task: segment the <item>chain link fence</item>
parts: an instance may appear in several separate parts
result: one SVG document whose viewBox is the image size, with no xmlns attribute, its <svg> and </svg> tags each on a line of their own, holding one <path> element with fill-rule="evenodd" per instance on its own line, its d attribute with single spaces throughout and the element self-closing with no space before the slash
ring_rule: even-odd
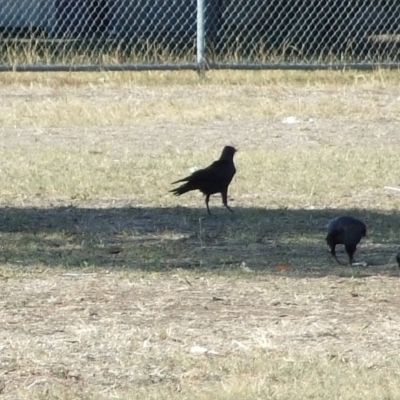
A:
<svg viewBox="0 0 400 400">
<path fill-rule="evenodd" d="M 309 68 L 398 66 L 400 51 L 400 0 L 174 0 L 0 0 L 0 70 L 71 69 L 165 69 L 231 68 Z"/>
</svg>

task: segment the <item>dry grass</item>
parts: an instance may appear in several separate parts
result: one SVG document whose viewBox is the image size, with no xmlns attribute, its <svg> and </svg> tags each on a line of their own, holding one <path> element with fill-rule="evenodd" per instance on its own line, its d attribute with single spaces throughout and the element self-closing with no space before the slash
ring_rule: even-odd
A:
<svg viewBox="0 0 400 400">
<path fill-rule="evenodd" d="M 1 85 L 14 84 L 26 87 L 69 88 L 95 87 L 100 88 L 131 88 L 136 86 L 149 87 L 161 89 L 163 87 L 189 86 L 201 87 L 226 85 L 239 86 L 251 85 L 257 87 L 268 85 L 272 88 L 277 87 L 289 89 L 293 87 L 303 88 L 308 86 L 319 87 L 332 87 L 336 88 L 373 86 L 377 87 L 399 85 L 400 81 L 398 71 L 381 69 L 370 72 L 366 71 L 290 71 L 275 70 L 267 71 L 233 71 L 227 70 L 221 71 L 215 70 L 207 72 L 204 77 L 199 77 L 194 71 L 181 71 L 111 72 L 77 73 L 37 73 L 33 72 L 19 73 L 1 73 L 0 78 Z"/>
<path fill-rule="evenodd" d="M 1 355 L 0 390 L 6 399 L 135 398 L 219 399 L 366 398 L 399 398 L 399 320 L 398 313 L 399 273 L 393 258 L 400 234 L 399 194 L 385 190 L 383 186 L 399 186 L 398 135 L 398 74 L 382 71 L 370 74 L 342 73 L 212 73 L 202 82 L 193 74 L 0 74 L 0 148 L 2 184 L 0 188 L 0 291 Z M 233 216 L 223 209 L 217 196 L 210 201 L 214 217 L 208 219 L 201 195 L 190 194 L 178 199 L 168 193 L 171 181 L 214 160 L 225 143 L 239 146 L 236 162 L 238 172 L 230 189 Z M 370 233 L 355 256 L 368 262 L 368 268 L 338 267 L 330 258 L 324 243 L 324 227 L 329 218 L 340 213 L 352 213 L 365 219 Z M 202 355 L 190 353 L 193 346 L 203 346 L 210 351 Z"/>
<path fill-rule="evenodd" d="M 265 119 L 275 121 L 290 115 L 305 119 L 326 118 L 336 117 L 369 120 L 397 118 L 400 106 L 397 98 L 400 82 L 396 71 L 378 71 L 374 73 L 308 72 L 300 73 L 276 71 L 263 72 L 214 72 L 207 74 L 205 81 L 192 72 L 170 73 L 154 73 L 42 74 L 0 74 L 2 111 L 0 122 L 2 126 L 11 126 L 43 128 L 58 127 L 69 128 L 77 126 L 83 128 L 94 126 L 118 127 L 152 123 L 177 125 L 185 128 L 209 122 L 214 126 L 216 122 L 227 121 L 231 123 L 236 121 L 265 123 Z M 300 125 L 304 130 L 308 126 Z M 14 96 L 9 96 L 11 90 Z"/>
<path fill-rule="evenodd" d="M 195 274 L 177 270 L 170 274 L 104 273 L 74 277 L 45 272 L 0 282 L 2 297 L 2 377 L 6 383 L 7 392 L 14 392 L 20 398 L 120 398 L 124 399 L 155 398 L 252 399 L 273 397 L 281 399 L 302 398 L 395 398 L 399 396 L 398 354 L 399 338 L 398 298 L 399 282 L 397 278 L 375 277 L 361 279 L 313 278 L 258 277 L 205 274 Z M 191 353 L 192 346 L 203 346 L 210 354 L 200 355 Z"/>
</svg>

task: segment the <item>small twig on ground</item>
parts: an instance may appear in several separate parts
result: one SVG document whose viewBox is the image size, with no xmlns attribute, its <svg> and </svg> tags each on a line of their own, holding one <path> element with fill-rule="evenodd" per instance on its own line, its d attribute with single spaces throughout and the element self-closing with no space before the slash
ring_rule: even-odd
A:
<svg viewBox="0 0 400 400">
<path fill-rule="evenodd" d="M 388 190 L 391 190 L 400 192 L 400 188 L 395 187 L 385 186 L 384 188 Z"/>
</svg>

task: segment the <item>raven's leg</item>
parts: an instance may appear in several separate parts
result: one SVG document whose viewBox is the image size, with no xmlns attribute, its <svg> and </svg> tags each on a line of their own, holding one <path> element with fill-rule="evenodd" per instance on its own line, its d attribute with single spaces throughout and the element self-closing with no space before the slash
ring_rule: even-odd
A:
<svg viewBox="0 0 400 400">
<path fill-rule="evenodd" d="M 330 252 L 331 254 L 332 255 L 339 265 L 343 265 L 339 260 L 336 255 L 335 246 L 336 245 L 332 245 L 330 246 L 331 250 Z"/>
<path fill-rule="evenodd" d="M 221 193 L 223 204 L 229 211 L 233 213 L 233 210 L 228 206 L 227 201 L 227 189 L 226 189 L 221 192 Z"/>
<path fill-rule="evenodd" d="M 356 246 L 354 245 L 345 245 L 345 250 L 347 253 L 349 257 L 350 266 L 352 266 L 353 262 L 354 261 L 353 256 L 356 250 Z"/>
<path fill-rule="evenodd" d="M 210 195 L 207 194 L 205 198 L 205 201 L 207 209 L 209 215 L 211 216 L 211 213 L 209 207 L 209 203 Z"/>
</svg>

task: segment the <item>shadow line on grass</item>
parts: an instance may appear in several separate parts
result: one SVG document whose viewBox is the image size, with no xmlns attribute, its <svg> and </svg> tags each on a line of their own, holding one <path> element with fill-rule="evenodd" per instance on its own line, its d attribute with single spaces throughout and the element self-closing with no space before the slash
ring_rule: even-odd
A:
<svg viewBox="0 0 400 400">
<path fill-rule="evenodd" d="M 235 208 L 233 215 L 223 208 L 213 207 L 213 216 L 209 217 L 204 209 L 179 207 L 169 208 L 137 208 L 133 207 L 111 208 L 82 208 L 73 206 L 49 208 L 0 208 L 0 234 L 1 246 L 0 263 L 25 267 L 39 265 L 51 267 L 80 268 L 84 267 L 125 268 L 152 271 L 163 271 L 175 268 L 217 271 L 233 270 L 262 273 L 284 273 L 295 276 L 354 275 L 397 274 L 394 256 L 399 247 L 400 229 L 400 212 L 389 213 L 373 210 L 344 210 L 320 209 L 306 210 L 250 208 Z M 369 237 L 359 245 L 355 260 L 368 262 L 368 268 L 354 268 L 338 266 L 330 256 L 324 239 L 326 235 L 325 227 L 330 218 L 344 213 L 361 217 L 367 224 Z M 341 259 L 347 263 L 347 257 L 340 245 L 338 253 Z"/>
</svg>

